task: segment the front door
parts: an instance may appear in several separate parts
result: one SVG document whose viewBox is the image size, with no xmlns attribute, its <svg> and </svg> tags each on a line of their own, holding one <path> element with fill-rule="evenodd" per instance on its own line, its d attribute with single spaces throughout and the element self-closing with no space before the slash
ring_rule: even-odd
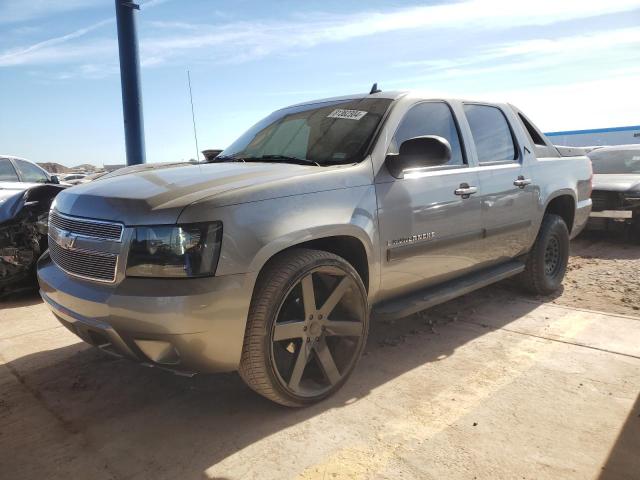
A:
<svg viewBox="0 0 640 480">
<path fill-rule="evenodd" d="M 448 140 L 452 148 L 452 158 L 448 165 L 421 169 L 407 174 L 401 179 L 394 179 L 381 171 L 376 180 L 376 190 L 378 201 L 378 213 L 382 254 L 381 299 L 404 294 L 458 276 L 475 269 L 479 263 L 482 235 L 480 192 L 477 173 L 469 169 L 461 143 L 458 126 L 451 109 L 446 102 L 420 102 L 409 110 L 401 122 L 388 149 L 388 153 L 397 153 L 399 146 L 404 140 L 423 135 L 438 135 Z"/>
<path fill-rule="evenodd" d="M 536 210 L 538 205 L 535 185 L 532 183 L 530 169 L 523 164 L 523 157 L 515 140 L 515 134 L 511 128 L 503 111 L 495 106 L 476 104 L 465 104 L 464 109 L 473 139 L 479 167 L 478 171 L 481 193 L 480 198 L 484 232 L 485 237 L 483 255 L 486 263 L 499 263 L 513 258 L 526 249 L 534 235 L 532 220 L 537 217 Z"/>
</svg>

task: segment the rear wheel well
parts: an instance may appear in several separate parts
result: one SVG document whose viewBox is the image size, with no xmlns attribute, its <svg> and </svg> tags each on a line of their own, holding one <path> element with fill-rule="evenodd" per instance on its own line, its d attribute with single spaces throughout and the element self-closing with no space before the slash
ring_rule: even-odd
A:
<svg viewBox="0 0 640 480">
<path fill-rule="evenodd" d="M 360 276 L 365 287 L 368 293 L 369 287 L 369 270 L 368 259 L 365 248 L 362 242 L 355 237 L 349 236 L 333 236 L 313 240 L 291 246 L 287 250 L 294 248 L 306 248 L 330 252 L 343 258 L 353 266 Z"/>
<path fill-rule="evenodd" d="M 564 221 L 569 232 L 571 232 L 573 226 L 575 211 L 575 202 L 572 196 L 568 195 L 562 195 L 552 199 L 546 207 L 545 214 L 555 214 L 561 217 Z"/>
</svg>

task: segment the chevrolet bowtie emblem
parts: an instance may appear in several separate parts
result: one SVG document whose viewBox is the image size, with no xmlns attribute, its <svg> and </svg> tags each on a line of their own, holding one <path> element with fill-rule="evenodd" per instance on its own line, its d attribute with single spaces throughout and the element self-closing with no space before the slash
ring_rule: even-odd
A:
<svg viewBox="0 0 640 480">
<path fill-rule="evenodd" d="M 59 230 L 56 240 L 59 245 L 63 248 L 67 250 L 74 248 L 75 242 L 77 237 L 69 232 Z"/>
</svg>

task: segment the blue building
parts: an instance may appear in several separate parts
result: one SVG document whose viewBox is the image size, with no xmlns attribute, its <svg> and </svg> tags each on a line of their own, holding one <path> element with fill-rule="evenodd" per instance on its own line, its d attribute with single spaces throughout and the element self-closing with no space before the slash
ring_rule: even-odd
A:
<svg viewBox="0 0 640 480">
<path fill-rule="evenodd" d="M 583 130 L 551 132 L 545 134 L 553 144 L 557 145 L 582 147 L 607 145 L 608 146 L 619 145 L 640 144 L 640 125 L 632 126 Z"/>
</svg>

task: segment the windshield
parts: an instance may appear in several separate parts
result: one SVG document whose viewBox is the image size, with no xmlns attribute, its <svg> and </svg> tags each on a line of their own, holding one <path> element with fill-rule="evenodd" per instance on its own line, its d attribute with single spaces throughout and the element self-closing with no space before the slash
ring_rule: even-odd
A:
<svg viewBox="0 0 640 480">
<path fill-rule="evenodd" d="M 633 150 L 606 152 L 601 152 L 595 151 L 589 154 L 592 161 L 594 174 L 640 174 L 640 149 Z"/>
<path fill-rule="evenodd" d="M 354 100 L 343 100 L 291 107 L 276 111 L 255 125 L 218 156 L 219 161 L 224 161 L 230 157 L 243 160 L 274 161 L 293 161 L 297 159 L 324 165 L 356 162 L 361 160 L 384 114 L 391 103 L 391 99 L 379 99 L 366 98 Z"/>
</svg>

